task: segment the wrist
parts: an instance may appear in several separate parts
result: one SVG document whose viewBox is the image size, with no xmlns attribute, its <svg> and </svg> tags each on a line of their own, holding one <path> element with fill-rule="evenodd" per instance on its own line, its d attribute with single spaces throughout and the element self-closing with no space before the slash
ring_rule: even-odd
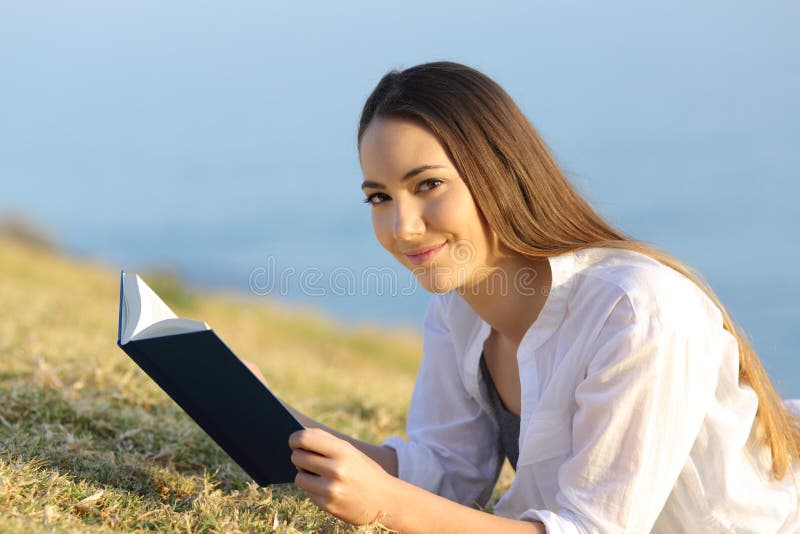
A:
<svg viewBox="0 0 800 534">
<path fill-rule="evenodd" d="M 406 500 L 406 484 L 402 481 L 389 473 L 385 472 L 385 476 L 381 482 L 377 503 L 377 512 L 374 521 L 391 530 L 399 531 L 402 521 L 400 514 L 404 507 Z"/>
</svg>

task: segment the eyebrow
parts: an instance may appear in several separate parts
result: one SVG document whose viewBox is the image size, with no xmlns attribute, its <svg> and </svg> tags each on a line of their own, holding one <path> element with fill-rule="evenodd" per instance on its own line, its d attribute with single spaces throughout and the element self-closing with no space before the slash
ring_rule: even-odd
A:
<svg viewBox="0 0 800 534">
<path fill-rule="evenodd" d="M 427 170 L 441 168 L 448 168 L 444 165 L 423 165 L 413 169 L 409 171 L 402 177 L 401 181 L 404 181 L 413 177 Z M 368 188 L 385 189 L 384 185 L 380 183 L 372 181 L 364 181 L 361 185 L 361 189 Z"/>
</svg>

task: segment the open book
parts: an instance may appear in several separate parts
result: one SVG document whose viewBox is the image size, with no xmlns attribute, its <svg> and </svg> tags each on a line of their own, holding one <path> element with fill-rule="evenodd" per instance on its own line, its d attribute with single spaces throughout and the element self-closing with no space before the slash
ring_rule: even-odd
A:
<svg viewBox="0 0 800 534">
<path fill-rule="evenodd" d="M 289 434 L 304 427 L 281 402 L 219 338 L 206 323 L 178 317 L 139 276 L 121 271 L 118 337 L 117 344 L 250 476 L 260 485 L 293 482 L 297 470 L 290 460 Z"/>
</svg>

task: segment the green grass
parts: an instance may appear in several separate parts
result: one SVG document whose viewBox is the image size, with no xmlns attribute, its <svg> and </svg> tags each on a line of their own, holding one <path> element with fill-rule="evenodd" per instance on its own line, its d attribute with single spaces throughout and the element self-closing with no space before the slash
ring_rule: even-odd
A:
<svg viewBox="0 0 800 534">
<path fill-rule="evenodd" d="M 354 528 L 319 510 L 293 484 L 260 488 L 116 346 L 118 303 L 118 270 L 68 258 L 51 249 L 0 235 L 0 532 L 134 532 L 382 532 L 379 526 Z M 293 311 L 268 300 L 199 292 L 186 287 L 168 273 L 142 273 L 180 316 L 205 320 L 238 355 L 259 365 L 275 393 L 321 422 L 362 439 L 378 442 L 390 435 L 403 435 L 405 416 L 421 351 L 421 340 L 415 332 L 395 331 L 374 325 L 350 326 L 335 323 L 321 314 Z M 494 499 L 511 483 L 507 465 Z"/>
</svg>

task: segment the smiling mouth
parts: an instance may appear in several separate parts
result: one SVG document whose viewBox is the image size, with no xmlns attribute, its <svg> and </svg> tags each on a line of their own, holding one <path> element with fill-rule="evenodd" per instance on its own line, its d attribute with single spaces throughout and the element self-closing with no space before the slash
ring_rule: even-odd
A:
<svg viewBox="0 0 800 534">
<path fill-rule="evenodd" d="M 415 254 L 406 254 L 406 256 L 412 264 L 419 265 L 428 261 L 435 257 L 444 247 L 447 243 L 447 240 L 439 245 L 426 249 L 419 253 Z"/>
</svg>

